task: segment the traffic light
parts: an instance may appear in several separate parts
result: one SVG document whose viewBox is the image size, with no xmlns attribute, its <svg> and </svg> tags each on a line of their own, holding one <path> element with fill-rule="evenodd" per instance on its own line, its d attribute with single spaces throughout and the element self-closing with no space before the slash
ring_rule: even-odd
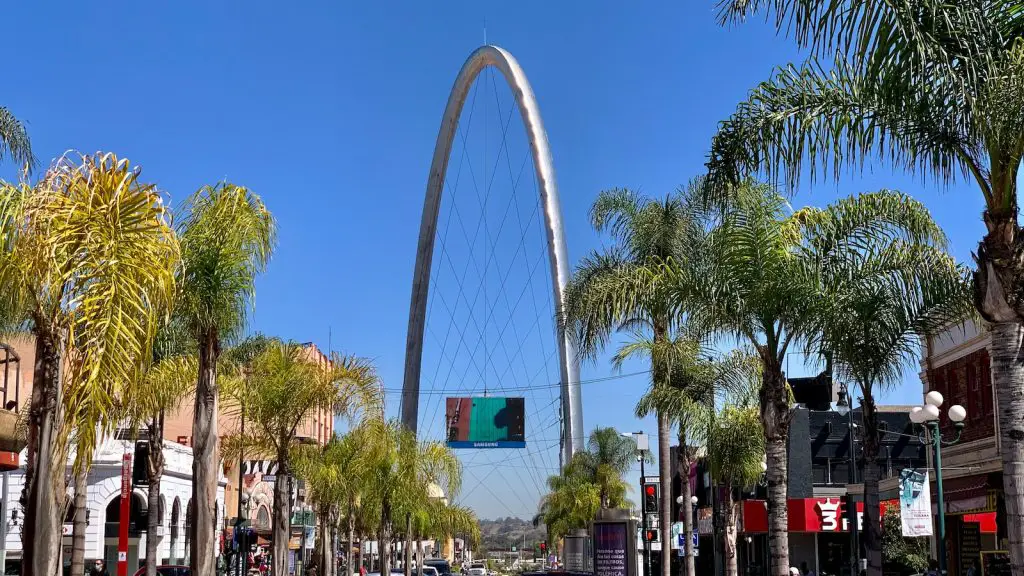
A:
<svg viewBox="0 0 1024 576">
<path fill-rule="evenodd" d="M 650 529 L 646 530 L 645 537 L 647 542 L 659 542 L 659 531 Z"/>
<path fill-rule="evenodd" d="M 540 549 L 542 553 L 542 554 L 546 552 L 546 544 L 545 542 L 541 542 L 540 545 Z"/>
<path fill-rule="evenodd" d="M 643 487 L 643 512 L 648 513 L 658 513 L 659 486 L 657 483 L 645 483 Z"/>
</svg>

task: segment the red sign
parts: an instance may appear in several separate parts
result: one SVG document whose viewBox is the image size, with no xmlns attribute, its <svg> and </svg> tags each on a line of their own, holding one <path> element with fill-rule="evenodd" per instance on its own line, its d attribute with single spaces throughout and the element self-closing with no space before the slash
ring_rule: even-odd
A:
<svg viewBox="0 0 1024 576">
<path fill-rule="evenodd" d="M 849 522 L 842 498 L 808 498 L 804 499 L 789 499 L 787 504 L 788 520 L 788 531 L 793 532 L 845 532 L 849 530 Z M 742 505 L 742 532 L 751 533 L 768 532 L 768 517 L 766 503 L 760 500 L 743 500 Z M 858 529 L 863 529 L 863 518 L 864 502 L 857 502 L 858 514 Z M 898 505 L 896 500 L 880 502 L 880 517 L 889 506 Z"/>
<path fill-rule="evenodd" d="M 131 489 L 132 481 L 131 474 L 132 454 L 127 452 L 123 456 L 122 466 L 120 514 L 118 546 L 117 576 L 128 576 L 128 532 L 130 516 Z"/>
</svg>

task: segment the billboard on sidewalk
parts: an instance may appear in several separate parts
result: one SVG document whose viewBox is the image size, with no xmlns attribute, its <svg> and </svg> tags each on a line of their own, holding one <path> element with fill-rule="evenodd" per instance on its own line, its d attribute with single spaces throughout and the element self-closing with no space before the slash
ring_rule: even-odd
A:
<svg viewBox="0 0 1024 576">
<path fill-rule="evenodd" d="M 899 485 L 900 495 L 900 511 L 903 536 L 915 537 L 932 535 L 932 512 L 928 472 L 920 472 L 914 469 L 903 469 L 900 473 L 900 481 Z"/>
<path fill-rule="evenodd" d="M 520 397 L 448 397 L 446 401 L 447 445 L 453 448 L 525 448 L 525 400 Z"/>
</svg>

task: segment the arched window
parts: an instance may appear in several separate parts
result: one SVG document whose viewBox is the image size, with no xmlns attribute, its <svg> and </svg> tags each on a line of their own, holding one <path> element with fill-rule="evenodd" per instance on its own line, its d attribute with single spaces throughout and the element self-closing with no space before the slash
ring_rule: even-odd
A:
<svg viewBox="0 0 1024 576">
<path fill-rule="evenodd" d="M 148 512 L 146 499 L 137 493 L 133 493 L 129 516 L 129 531 L 133 533 L 137 533 L 142 530 L 145 530 L 148 524 Z M 107 523 L 120 524 L 120 514 L 121 498 L 118 494 L 106 507 L 105 520 Z"/>
<path fill-rule="evenodd" d="M 180 510 L 180 499 L 176 496 L 172 505 L 170 531 L 170 552 L 171 564 L 178 564 L 177 547 L 181 511 Z"/>
</svg>

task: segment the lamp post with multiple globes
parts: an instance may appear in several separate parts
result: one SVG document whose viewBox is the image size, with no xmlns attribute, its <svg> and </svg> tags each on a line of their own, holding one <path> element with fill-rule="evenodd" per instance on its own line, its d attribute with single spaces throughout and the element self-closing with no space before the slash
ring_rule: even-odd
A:
<svg viewBox="0 0 1024 576">
<path fill-rule="evenodd" d="M 956 444 L 960 439 L 967 413 L 964 407 L 957 404 L 948 408 L 947 415 L 949 419 L 955 425 L 955 435 L 949 439 L 944 439 L 940 427 L 940 409 L 944 400 L 942 394 L 937 391 L 931 391 L 926 396 L 924 406 L 914 407 L 910 413 L 910 421 L 920 426 L 918 434 L 922 444 L 931 444 L 934 451 L 934 465 L 937 493 L 937 551 L 940 574 L 946 574 L 945 521 L 945 509 L 943 493 L 942 478 L 941 447 Z"/>
</svg>

